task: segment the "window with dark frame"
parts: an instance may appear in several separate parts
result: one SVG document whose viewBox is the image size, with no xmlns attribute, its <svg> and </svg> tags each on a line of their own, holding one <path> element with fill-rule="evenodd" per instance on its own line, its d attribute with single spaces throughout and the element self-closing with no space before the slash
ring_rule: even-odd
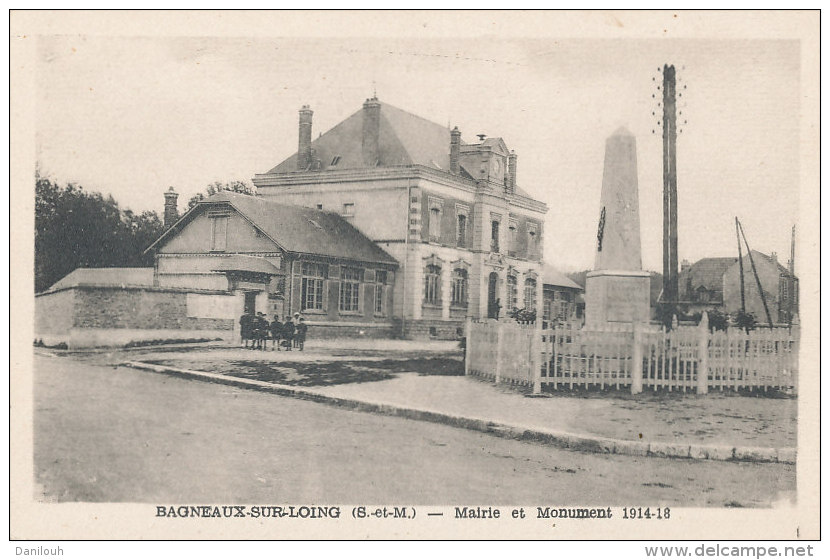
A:
<svg viewBox="0 0 830 560">
<path fill-rule="evenodd" d="M 435 264 L 427 265 L 425 270 L 424 289 L 424 303 L 435 305 L 441 304 L 440 289 L 440 283 L 441 267 Z"/>
<path fill-rule="evenodd" d="M 467 243 L 466 241 L 467 219 L 467 215 L 458 213 L 457 218 L 457 245 L 460 247 L 466 247 Z"/>
<path fill-rule="evenodd" d="M 342 312 L 356 312 L 360 311 L 360 290 L 364 272 L 362 268 L 346 267 L 342 267 L 341 272 L 340 294 L 339 301 L 339 310 Z"/>
<path fill-rule="evenodd" d="M 499 230 L 500 224 L 498 220 L 493 220 L 491 223 L 491 252 L 499 253 Z"/>
<path fill-rule="evenodd" d="M 303 311 L 308 310 L 323 310 L 323 299 L 324 281 L 327 276 L 328 269 L 327 265 L 318 263 L 302 263 L 301 296 L 301 308 Z"/>
<path fill-rule="evenodd" d="M 467 306 L 468 279 L 468 274 L 466 270 L 462 268 L 458 268 L 453 271 L 451 283 L 451 305 L 456 306 Z"/>
<path fill-rule="evenodd" d="M 517 292 L 517 280 L 516 276 L 510 275 L 507 278 L 507 286 L 506 284 L 507 292 L 506 311 L 510 312 L 517 308 L 518 299 Z"/>
</svg>

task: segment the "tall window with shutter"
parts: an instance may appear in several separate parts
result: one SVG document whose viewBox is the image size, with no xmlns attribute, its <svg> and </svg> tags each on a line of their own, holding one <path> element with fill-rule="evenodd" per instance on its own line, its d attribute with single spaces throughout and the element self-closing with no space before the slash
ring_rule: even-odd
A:
<svg viewBox="0 0 830 560">
<path fill-rule="evenodd" d="M 384 299 L 386 291 L 387 275 L 386 271 L 377 270 L 375 274 L 375 291 L 374 314 L 381 316 L 385 314 L 385 304 Z"/>
</svg>

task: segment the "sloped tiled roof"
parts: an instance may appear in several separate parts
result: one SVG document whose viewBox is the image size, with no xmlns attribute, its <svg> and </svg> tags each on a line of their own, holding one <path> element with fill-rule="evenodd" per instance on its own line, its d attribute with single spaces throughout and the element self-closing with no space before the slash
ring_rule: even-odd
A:
<svg viewBox="0 0 830 560">
<path fill-rule="evenodd" d="M 338 214 L 304 207 L 279 203 L 263 198 L 226 191 L 221 191 L 195 205 L 179 222 L 184 223 L 207 208 L 220 203 L 228 203 L 285 251 L 376 263 L 397 264 L 396 260 L 384 251 Z M 172 228 L 155 242 L 148 250 L 162 243 L 176 232 Z"/>
<path fill-rule="evenodd" d="M 579 285 L 564 274 L 552 266 L 545 264 L 542 270 L 543 284 L 559 287 L 565 287 L 582 291 L 583 287 Z"/>
<path fill-rule="evenodd" d="M 153 268 L 77 268 L 50 287 L 45 291 L 52 291 L 81 286 L 153 286 Z"/>
<path fill-rule="evenodd" d="M 417 164 L 447 171 L 449 166 L 450 130 L 446 127 L 379 101 L 380 107 L 379 153 L 377 166 L 397 166 Z M 362 150 L 363 126 L 363 110 L 362 108 L 331 129 L 312 141 L 311 146 L 321 163 L 321 169 L 350 169 L 371 167 L 364 162 Z M 292 172 L 297 170 L 297 155 L 296 153 L 267 172 L 271 174 Z M 335 166 L 331 164 L 336 156 L 341 157 Z"/>
<path fill-rule="evenodd" d="M 769 263 L 777 266 L 779 273 L 786 276 L 790 276 L 790 273 L 788 269 L 775 259 L 770 256 L 755 250 L 751 250 L 753 258 L 766 260 Z M 745 261 L 748 260 L 745 256 Z"/>
</svg>

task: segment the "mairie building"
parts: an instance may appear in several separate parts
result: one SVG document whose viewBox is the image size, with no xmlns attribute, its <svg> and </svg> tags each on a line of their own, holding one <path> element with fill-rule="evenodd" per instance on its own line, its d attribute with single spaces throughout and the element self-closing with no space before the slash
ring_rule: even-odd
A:
<svg viewBox="0 0 830 560">
<path fill-rule="evenodd" d="M 392 289 L 391 313 L 405 337 L 458 338 L 467 318 L 503 317 L 513 309 L 542 310 L 542 283 L 541 266 L 546 206 L 518 186 L 518 157 L 501 138 L 478 135 L 478 142 L 465 142 L 460 131 L 432 122 L 372 98 L 356 112 L 313 140 L 313 111 L 306 105 L 299 111 L 298 150 L 265 173 L 255 175 L 253 181 L 261 198 L 338 214 L 395 259 L 398 265 Z"/>
</svg>

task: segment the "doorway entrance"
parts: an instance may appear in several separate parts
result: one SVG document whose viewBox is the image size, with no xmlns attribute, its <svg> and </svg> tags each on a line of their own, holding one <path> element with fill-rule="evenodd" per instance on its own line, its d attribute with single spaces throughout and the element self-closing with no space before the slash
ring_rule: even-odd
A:
<svg viewBox="0 0 830 560">
<path fill-rule="evenodd" d="M 253 316 L 256 312 L 256 300 L 257 292 L 247 291 L 244 294 L 244 312 Z"/>
<path fill-rule="evenodd" d="M 499 304 L 497 296 L 498 290 L 498 273 L 494 272 L 489 273 L 488 286 L 488 310 L 487 314 L 488 318 L 498 319 L 500 305 Z"/>
</svg>

